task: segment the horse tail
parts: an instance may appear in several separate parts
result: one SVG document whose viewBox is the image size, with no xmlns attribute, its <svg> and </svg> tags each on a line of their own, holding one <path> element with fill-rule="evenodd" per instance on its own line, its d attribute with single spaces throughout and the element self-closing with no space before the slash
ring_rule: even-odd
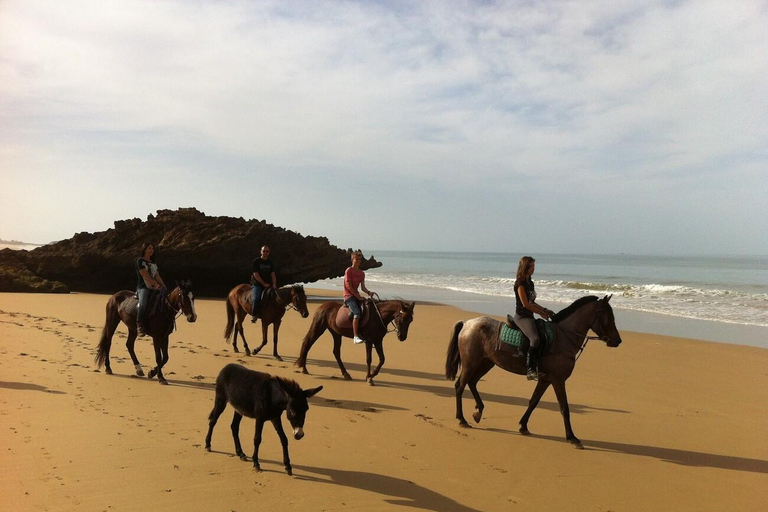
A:
<svg viewBox="0 0 768 512">
<path fill-rule="evenodd" d="M 328 327 L 326 317 L 324 305 L 317 309 L 314 315 L 309 329 L 302 342 L 299 356 L 295 362 L 295 366 L 301 368 L 305 367 L 308 354 L 311 348 L 315 342 Z"/>
<path fill-rule="evenodd" d="M 120 321 L 116 303 L 113 296 L 107 301 L 106 312 L 106 318 L 104 327 L 102 331 L 97 353 L 95 357 L 95 362 L 98 368 L 104 365 L 107 360 L 109 354 L 114 333 Z"/>
<path fill-rule="evenodd" d="M 235 311 L 233 306 L 231 303 L 229 296 L 226 300 L 227 322 L 224 333 L 224 337 L 228 343 L 232 334 L 235 323 Z"/>
<path fill-rule="evenodd" d="M 454 326 L 452 334 L 449 343 L 446 360 L 445 373 L 447 379 L 452 381 L 456 378 L 461 360 L 458 345 L 458 336 L 464 325 L 463 321 L 458 321 Z"/>
</svg>

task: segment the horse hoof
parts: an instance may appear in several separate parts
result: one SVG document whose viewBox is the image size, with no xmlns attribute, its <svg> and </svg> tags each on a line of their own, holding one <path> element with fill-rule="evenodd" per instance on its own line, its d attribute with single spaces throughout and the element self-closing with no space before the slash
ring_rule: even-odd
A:
<svg viewBox="0 0 768 512">
<path fill-rule="evenodd" d="M 283 358 L 281 356 L 277 355 L 274 355 L 275 359 L 281 362 L 283 362 Z"/>
<path fill-rule="evenodd" d="M 301 373 L 307 375 L 309 375 L 309 372 L 308 371 L 305 367 L 301 369 Z"/>
<path fill-rule="evenodd" d="M 144 377 L 145 375 L 145 374 L 142 370 L 138 370 L 136 373 L 136 375 L 140 377 Z"/>
<path fill-rule="evenodd" d="M 350 374 L 346 373 L 344 373 L 343 376 L 344 380 L 348 380 L 349 381 L 353 380 Z"/>
<path fill-rule="evenodd" d="M 114 374 L 113 373 L 112 370 L 107 368 L 106 370 L 105 368 L 105 374 L 110 375 Z"/>
<path fill-rule="evenodd" d="M 578 449 L 583 450 L 584 448 L 580 440 L 576 439 L 575 439 L 568 440 L 574 448 Z"/>
<path fill-rule="evenodd" d="M 235 353 L 239 353 L 239 349 L 235 346 L 233 346 L 233 349 Z"/>
<path fill-rule="evenodd" d="M 211 452 L 211 448 L 210 446 L 206 446 L 205 449 L 207 452 Z"/>
<path fill-rule="evenodd" d="M 519 432 L 520 434 L 528 436 L 531 435 L 530 431 L 526 428 L 525 427 L 521 427 L 519 430 Z"/>
<path fill-rule="evenodd" d="M 153 369 L 151 370 L 150 370 L 147 376 L 150 379 L 154 378 L 154 377 L 156 374 L 155 370 Z"/>
<path fill-rule="evenodd" d="M 470 429 L 472 428 L 466 421 L 461 421 L 459 424 L 460 429 L 461 428 Z"/>
<path fill-rule="evenodd" d="M 291 476 L 293 475 L 292 470 L 291 468 L 286 468 L 286 471 L 287 475 Z"/>
<path fill-rule="evenodd" d="M 369 386 L 375 386 L 374 382 L 372 378 L 368 379 L 367 380 L 367 384 L 368 382 Z"/>
<path fill-rule="evenodd" d="M 247 356 L 257 355 L 258 351 L 254 351 L 253 353 L 248 349 L 247 348 L 245 352 Z"/>
<path fill-rule="evenodd" d="M 167 380 L 163 379 L 158 380 L 159 384 L 163 385 L 167 385 L 169 384 Z"/>
<path fill-rule="evenodd" d="M 472 417 L 476 423 L 480 423 L 480 422 L 482 418 L 482 412 L 476 411 L 478 412 L 473 413 Z"/>
</svg>

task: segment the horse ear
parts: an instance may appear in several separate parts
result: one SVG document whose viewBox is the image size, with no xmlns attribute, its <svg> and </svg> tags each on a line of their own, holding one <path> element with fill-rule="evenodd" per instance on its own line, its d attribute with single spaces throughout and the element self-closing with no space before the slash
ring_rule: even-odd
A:
<svg viewBox="0 0 768 512">
<path fill-rule="evenodd" d="M 410 309 L 412 312 L 415 306 L 415 301 L 411 303 L 410 305 Z"/>
<path fill-rule="evenodd" d="M 310 398 L 319 392 L 323 389 L 323 385 L 313 389 L 303 391 L 306 398 Z"/>
<path fill-rule="evenodd" d="M 609 294 L 611 295 L 606 296 L 606 302 L 610 301 L 610 298 L 611 300 L 613 294 Z"/>
</svg>

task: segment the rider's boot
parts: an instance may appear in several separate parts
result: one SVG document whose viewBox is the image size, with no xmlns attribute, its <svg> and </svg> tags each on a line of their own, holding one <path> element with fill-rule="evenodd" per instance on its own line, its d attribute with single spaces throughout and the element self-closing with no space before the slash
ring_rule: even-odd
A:
<svg viewBox="0 0 768 512">
<path fill-rule="evenodd" d="M 254 305 L 251 319 L 251 323 L 256 323 L 257 321 L 259 312 L 257 306 L 256 308 Z"/>
<path fill-rule="evenodd" d="M 538 372 L 539 347 L 530 347 L 528 351 L 526 360 L 527 378 L 529 380 L 538 380 L 539 373 Z"/>
</svg>

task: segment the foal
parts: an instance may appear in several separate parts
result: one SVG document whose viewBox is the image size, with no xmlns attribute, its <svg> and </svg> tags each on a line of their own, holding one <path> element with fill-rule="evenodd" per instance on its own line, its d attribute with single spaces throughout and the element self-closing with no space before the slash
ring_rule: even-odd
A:
<svg viewBox="0 0 768 512">
<path fill-rule="evenodd" d="M 321 391 L 323 386 L 308 390 L 304 390 L 294 381 L 251 370 L 236 364 L 227 364 L 217 376 L 215 400 L 214 406 L 209 416 L 209 428 L 206 438 L 205 447 L 207 451 L 211 451 L 212 432 L 228 401 L 235 410 L 231 427 L 236 453 L 243 460 L 247 460 L 239 441 L 239 425 L 243 416 L 256 419 L 254 442 L 253 465 L 256 470 L 261 471 L 258 459 L 258 454 L 264 424 L 267 420 L 271 421 L 280 439 L 283 450 L 283 460 L 287 474 L 292 476 L 292 469 L 289 458 L 287 437 L 283 429 L 281 418 L 283 411 L 287 411 L 286 415 L 293 429 L 294 439 L 299 440 L 304 436 L 303 427 L 308 407 L 307 399 Z"/>
</svg>

